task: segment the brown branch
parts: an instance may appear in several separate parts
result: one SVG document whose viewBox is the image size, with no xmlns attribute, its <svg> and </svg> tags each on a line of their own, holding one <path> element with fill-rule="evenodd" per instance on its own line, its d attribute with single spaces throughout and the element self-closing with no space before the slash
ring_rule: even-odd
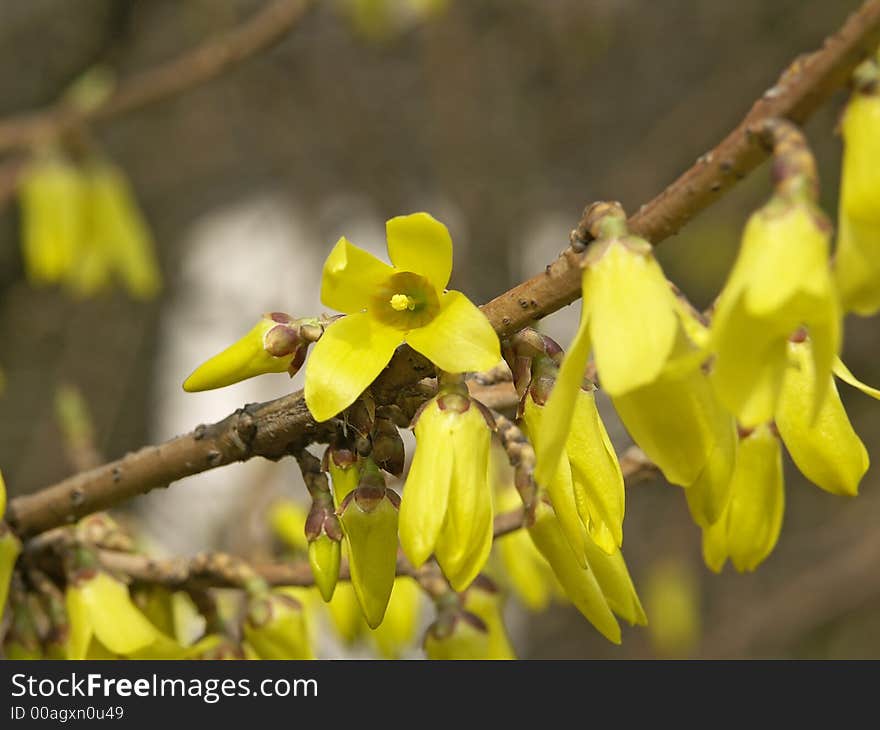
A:
<svg viewBox="0 0 880 730">
<path fill-rule="evenodd" d="M 65 523 L 192 474 L 258 455 L 275 459 L 327 436 L 330 426 L 312 421 L 299 392 L 272 402 L 249 406 L 219 422 L 155 447 L 149 447 L 92 471 L 79 474 L 37 493 L 11 500 L 6 519 L 24 537 Z M 656 244 L 675 233 L 684 223 L 713 202 L 766 157 L 767 151 L 751 131 L 769 118 L 786 118 L 800 124 L 839 87 L 845 84 L 855 66 L 880 43 L 880 0 L 868 0 L 816 53 L 796 60 L 776 85 L 757 101 L 740 125 L 661 194 L 640 209 L 629 221 L 631 229 Z M 504 337 L 575 300 L 580 294 L 579 256 L 570 248 L 541 274 L 517 286 L 482 307 L 497 332 Z M 394 403 L 401 390 L 432 374 L 431 364 L 404 347 L 372 388 L 378 403 Z M 586 239 L 582 224 L 573 233 L 574 242 Z"/>
<path fill-rule="evenodd" d="M 215 78 L 238 64 L 282 39 L 303 15 L 310 4 L 307 0 L 275 0 L 238 27 L 215 37 L 177 58 L 134 76 L 124 82 L 102 104 L 86 109 L 78 108 L 62 102 L 49 108 L 0 121 L 0 151 L 26 147 L 40 141 L 57 136 L 82 124 L 104 121 L 172 97 Z"/>
</svg>

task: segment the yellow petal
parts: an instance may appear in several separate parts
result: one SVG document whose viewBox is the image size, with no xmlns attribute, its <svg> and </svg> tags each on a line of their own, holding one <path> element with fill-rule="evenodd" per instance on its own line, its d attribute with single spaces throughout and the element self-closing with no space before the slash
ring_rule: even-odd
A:
<svg viewBox="0 0 880 730">
<path fill-rule="evenodd" d="M 421 590 L 417 582 L 409 576 L 399 576 L 395 580 L 385 617 L 381 625 L 371 632 L 371 636 L 382 656 L 387 659 L 397 659 L 403 651 L 414 644 L 420 616 Z"/>
<path fill-rule="evenodd" d="M 245 335 L 232 345 L 199 366 L 183 383 L 183 389 L 188 392 L 198 392 L 227 386 L 261 374 L 286 372 L 295 354 L 277 358 L 264 349 L 264 338 L 267 332 L 277 326 L 277 322 L 263 318 Z"/>
<path fill-rule="evenodd" d="M 869 316 L 880 310 L 880 247 L 880 222 L 862 220 L 854 217 L 842 210 L 840 215 L 838 241 L 834 264 L 835 283 L 838 289 L 843 307 L 847 310 L 863 316 Z"/>
<path fill-rule="evenodd" d="M 10 583 L 16 560 L 21 551 L 21 543 L 13 533 L 8 529 L 4 523 L 0 522 L 0 615 L 2 615 L 5 607 Z"/>
<path fill-rule="evenodd" d="M 518 530 L 495 539 L 499 558 L 503 568 L 506 580 L 514 593 L 529 610 L 536 612 L 544 610 L 550 601 L 551 593 L 550 582 L 553 578 L 548 565 L 525 530 Z"/>
<path fill-rule="evenodd" d="M 637 594 L 621 552 L 618 548 L 610 555 L 589 539 L 586 546 L 589 569 L 593 571 L 607 603 L 612 611 L 633 625 L 645 625 L 648 621 Z"/>
<path fill-rule="evenodd" d="M 104 572 L 99 572 L 92 577 L 84 579 L 68 590 L 68 613 L 73 614 L 76 610 L 84 614 L 93 634 L 98 641 L 113 653 L 126 656 L 145 648 L 162 636 L 159 632 L 132 603 L 127 586 Z M 77 649 L 82 650 L 81 644 Z"/>
<path fill-rule="evenodd" d="M 856 496 L 858 486 L 869 465 L 868 453 L 849 421 L 832 378 L 825 376 L 832 384 L 822 389 L 825 395 L 815 421 L 811 417 L 813 404 L 818 384 L 809 341 L 790 344 L 788 349 L 793 365 L 786 376 L 776 415 L 776 423 L 783 441 L 791 457 L 802 473 L 816 485 L 833 494 Z"/>
<path fill-rule="evenodd" d="M 347 315 L 331 324 L 314 347 L 306 362 L 305 389 L 305 398 L 309 409 L 316 421 L 327 421 L 352 404 L 373 381 L 389 362 L 395 350 L 402 342 L 402 333 L 380 323 L 365 313 Z"/>
<path fill-rule="evenodd" d="M 461 423 L 459 414 L 449 410 L 440 410 L 435 399 L 427 405 L 420 415 L 415 428 L 417 446 L 403 492 L 400 513 L 400 536 L 401 546 L 406 556 L 415 567 L 420 567 L 434 551 L 438 536 L 446 516 L 451 481 L 454 453 L 450 453 L 452 434 Z"/>
<path fill-rule="evenodd" d="M 347 314 L 352 314 L 363 311 L 369 307 L 374 292 L 383 285 L 393 273 L 392 268 L 367 252 L 349 242 L 346 238 L 341 237 L 326 260 L 323 268 L 321 286 L 321 302 L 327 306 Z"/>
<path fill-rule="evenodd" d="M 535 481 L 542 486 L 548 484 L 553 477 L 564 451 L 574 413 L 577 392 L 581 387 L 590 350 L 589 313 L 584 302 L 578 329 L 564 358 L 555 383 L 543 410 L 539 443 L 536 447 L 536 458 Z"/>
<path fill-rule="evenodd" d="M 636 252 L 621 243 L 613 243 L 584 278 L 584 297 L 589 303 L 591 335 L 597 369 L 603 388 L 612 396 L 622 395 L 655 380 L 663 369 L 673 349 L 679 327 L 674 297 L 659 265 L 650 252 Z"/>
<path fill-rule="evenodd" d="M 866 93 L 855 92 L 850 99 L 841 126 L 845 144 L 841 180 L 841 210 L 855 219 L 880 223 L 880 212 L 877 207 L 880 196 L 880 103 L 880 98 L 875 89 Z"/>
<path fill-rule="evenodd" d="M 375 628 L 382 622 L 395 579 L 398 538 L 398 510 L 393 506 L 388 498 L 384 496 L 371 511 L 367 512 L 360 507 L 356 498 L 351 500 L 342 514 L 341 519 L 347 542 L 352 585 L 369 628 Z"/>
<path fill-rule="evenodd" d="M 849 385 L 874 398 L 880 400 L 880 390 L 867 385 L 854 376 L 838 356 L 835 360 L 832 368 L 835 375 Z"/>
<path fill-rule="evenodd" d="M 451 275 L 453 260 L 453 245 L 447 227 L 425 212 L 411 214 L 392 218 L 386 222 L 386 235 L 389 256 L 395 268 L 402 271 L 410 271 L 423 276 L 431 282 L 438 294 L 444 290 Z"/>
<path fill-rule="evenodd" d="M 87 202 L 90 222 L 89 236 L 93 244 L 103 251 L 109 263 L 121 277 L 129 293 L 135 298 L 146 299 L 154 297 L 161 287 L 161 276 L 155 254 L 152 237 L 124 174 L 113 166 L 104 163 L 91 166 L 88 172 Z"/>
<path fill-rule="evenodd" d="M 538 503 L 535 522 L 527 529 L 535 545 L 549 563 L 567 595 L 579 610 L 603 636 L 614 643 L 620 643 L 621 639 L 620 628 L 609 607 L 593 572 L 583 568 L 577 562 L 573 553 L 551 508 L 543 503 Z"/>
<path fill-rule="evenodd" d="M 780 532 L 784 510 L 784 491 L 780 442 L 767 426 L 762 426 L 741 440 L 732 481 L 731 495 L 727 518 L 727 542 L 731 560 L 738 571 L 752 571 L 769 555 L 776 543 Z"/>
<path fill-rule="evenodd" d="M 464 590 L 484 567 L 491 548 L 493 532 L 493 513 L 491 489 L 489 482 L 489 450 L 491 442 L 491 432 L 481 413 L 473 406 L 460 415 L 462 424 L 451 433 L 452 475 L 446 519 L 438 538 L 435 552 L 438 562 L 455 591 Z"/>
<path fill-rule="evenodd" d="M 557 519 L 578 563 L 586 569 L 585 544 L 587 537 L 584 524 L 578 510 L 574 489 L 571 466 L 568 459 L 564 456 L 557 461 L 557 469 L 550 479 L 541 484 L 546 490 L 552 504 Z M 543 440 L 544 407 L 537 405 L 531 397 L 526 395 L 523 419 L 527 434 L 535 449 L 539 449 Z"/>
<path fill-rule="evenodd" d="M 5 482 L 3 478 L 2 471 L 0 471 L 0 519 L 5 514 L 6 508 L 7 494 L 6 489 Z"/>
<path fill-rule="evenodd" d="M 425 326 L 411 330 L 406 335 L 406 341 L 411 347 L 425 356 L 442 370 L 453 373 L 488 370 L 499 364 L 501 357 L 498 337 L 485 315 L 462 292 L 450 291 L 440 296 L 440 310 L 436 317 Z"/>
<path fill-rule="evenodd" d="M 720 519 L 707 527 L 703 527 L 702 540 L 702 550 L 704 562 L 713 572 L 720 573 L 729 555 L 729 551 L 727 535 L 727 509 L 725 509 Z"/>
<path fill-rule="evenodd" d="M 314 658 L 309 639 L 309 633 L 303 607 L 295 600 L 280 594 L 268 594 L 253 599 L 248 618 L 243 624 L 244 638 L 262 659 L 287 660 L 301 660 Z M 254 602 L 261 604 L 255 607 Z"/>
<path fill-rule="evenodd" d="M 729 312 L 713 319 L 713 341 L 717 355 L 713 365 L 710 379 L 721 403 L 731 412 L 744 427 L 750 428 L 772 420 L 787 365 L 786 340 L 793 330 L 782 336 L 763 320 L 748 315 L 741 300 Z"/>
<path fill-rule="evenodd" d="M 702 371 L 697 369 L 688 374 L 664 375 L 653 383 L 614 399 L 613 404 L 624 425 L 636 443 L 661 470 L 668 481 L 681 486 L 689 486 L 698 479 L 715 447 L 729 437 L 733 426 L 731 418 L 720 405 Z"/>
<path fill-rule="evenodd" d="M 342 582 L 338 584 L 328 608 L 333 626 L 340 638 L 347 644 L 353 643 L 366 625 L 362 615 L 354 589 L 350 582 Z"/>
<path fill-rule="evenodd" d="M 716 433 L 718 438 L 701 473 L 695 482 L 685 489 L 685 493 L 690 513 L 695 522 L 702 527 L 707 527 L 717 522 L 722 516 L 730 498 L 732 473 L 735 467 L 738 439 L 733 420 L 727 417 L 726 424 L 720 423 Z"/>
<path fill-rule="evenodd" d="M 617 547 L 623 542 L 623 523 L 625 507 L 624 480 L 616 454 L 596 408 L 594 391 L 589 392 L 579 389 L 576 395 L 575 411 L 566 445 L 566 450 L 570 463 L 575 495 L 581 519 L 589 527 L 595 512 L 610 532 Z"/>
</svg>

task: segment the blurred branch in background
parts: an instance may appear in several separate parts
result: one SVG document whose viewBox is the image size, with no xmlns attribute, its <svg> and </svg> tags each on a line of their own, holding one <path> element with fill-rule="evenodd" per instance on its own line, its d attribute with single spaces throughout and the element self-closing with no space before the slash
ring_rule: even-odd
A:
<svg viewBox="0 0 880 730">
<path fill-rule="evenodd" d="M 63 102 L 49 108 L 0 121 L 0 152 L 29 146 L 85 124 L 104 121 L 171 97 L 209 81 L 280 40 L 301 18 L 310 5 L 309 0 L 275 0 L 240 26 L 206 42 L 182 56 L 123 81 L 106 99 L 90 107 L 80 107 Z"/>
<path fill-rule="evenodd" d="M 268 403 L 249 405 L 221 421 L 155 447 L 148 447 L 117 461 L 70 478 L 34 494 L 12 499 L 6 518 L 21 535 L 33 535 L 189 475 L 255 456 L 277 459 L 302 449 L 306 444 L 326 439 L 334 424 L 316 424 L 307 411 L 300 391 Z M 767 119 L 786 118 L 801 123 L 847 79 L 854 68 L 880 40 L 880 0 L 869 0 L 827 39 L 819 51 L 796 60 L 783 74 L 778 83 L 758 100 L 740 124 L 712 151 L 704 155 L 676 181 L 630 218 L 630 228 L 657 245 L 675 232 L 697 213 L 709 206 L 768 155 L 754 131 Z M 581 223 L 572 234 L 572 246 L 542 273 L 484 304 L 483 310 L 498 333 L 505 336 L 575 300 L 581 290 L 577 249 L 589 238 Z M 429 365 L 411 351 L 398 352 L 373 389 L 378 401 L 393 402 L 405 387 L 411 388 L 422 378 L 431 374 Z M 3 138 L 0 124 L 0 148 Z"/>
</svg>

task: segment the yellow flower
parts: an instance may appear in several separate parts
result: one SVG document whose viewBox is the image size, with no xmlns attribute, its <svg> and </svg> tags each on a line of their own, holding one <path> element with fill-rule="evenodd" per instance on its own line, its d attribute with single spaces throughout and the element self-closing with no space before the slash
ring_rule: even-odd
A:
<svg viewBox="0 0 880 730">
<path fill-rule="evenodd" d="M 393 587 L 396 570 L 399 497 L 384 485 L 384 480 L 375 464 L 368 464 L 358 487 L 346 497 L 339 509 L 340 517 L 347 544 L 352 585 L 368 625 L 374 629 L 382 622 Z"/>
<path fill-rule="evenodd" d="M 537 463 L 535 480 L 545 487 L 561 524 L 578 560 L 585 565 L 584 528 L 591 539 L 610 555 L 622 544 L 625 501 L 624 480 L 616 454 L 596 408 L 594 391 L 578 388 L 575 394 L 571 427 L 565 440 L 564 455 L 557 463 L 555 473 L 541 459 Z M 530 440 L 538 453 L 544 455 L 543 445 L 545 436 L 546 408 L 541 402 L 539 379 L 525 396 L 523 417 Z"/>
<path fill-rule="evenodd" d="M 623 210 L 616 204 L 596 204 L 594 216 L 597 238 L 588 248 L 583 261 L 582 288 L 583 300 L 579 327 L 562 363 L 557 379 L 544 410 L 544 432 L 536 454 L 539 469 L 552 469 L 561 455 L 569 432 L 576 403 L 575 393 L 581 387 L 588 357 L 592 349 L 601 385 L 612 398 L 622 396 L 655 381 L 669 364 L 682 329 L 675 297 L 647 241 L 628 234 Z"/>
<path fill-rule="evenodd" d="M 459 291 L 444 291 L 452 270 L 452 241 L 445 226 L 424 212 L 390 219 L 386 226 L 388 251 L 393 268 L 341 238 L 326 261 L 322 272 L 322 303 L 347 314 L 328 327 L 316 345 L 306 365 L 305 399 L 316 421 L 326 421 L 352 404 L 388 363 L 397 347 L 405 342 L 446 372 L 478 371 L 493 368 L 501 359 L 498 338 L 485 316 Z"/>
<path fill-rule="evenodd" d="M 336 587 L 339 574 L 341 558 L 341 541 L 331 538 L 328 534 L 322 533 L 308 544 L 308 559 L 316 585 L 326 603 L 331 600 Z"/>
<path fill-rule="evenodd" d="M 164 656 L 173 657 L 179 653 L 180 647 L 175 641 L 158 630 L 132 602 L 127 586 L 103 571 L 92 569 L 77 570 L 71 577 L 66 593 L 66 607 L 69 620 L 68 659 L 85 659 L 92 653 L 92 645 L 95 641 L 105 651 L 117 656 L 132 656 L 149 649 L 155 657 Z"/>
<path fill-rule="evenodd" d="M 834 265 L 835 278 L 844 309 L 863 315 L 870 315 L 880 310 L 880 60 L 870 60 L 857 70 L 857 86 L 847 106 L 841 125 L 845 145 L 841 178 L 839 217 L 839 238 Z"/>
<path fill-rule="evenodd" d="M 434 553 L 444 573 L 456 591 L 465 589 L 485 565 L 492 544 L 493 528 L 492 494 L 489 479 L 489 452 L 492 432 L 480 407 L 464 393 L 441 385 L 441 393 L 427 404 L 418 417 L 415 428 L 417 447 L 403 493 L 400 515 L 400 538 L 402 549 L 414 566 L 419 567 Z"/>
<path fill-rule="evenodd" d="M 586 567 L 577 560 L 551 507 L 543 502 L 537 504 L 535 522 L 527 528 L 535 545 L 550 565 L 567 595 L 579 610 L 603 636 L 615 643 L 621 643 L 620 629 L 612 611 L 633 624 L 643 624 L 647 621 L 619 549 L 612 555 L 608 555 L 594 544 L 588 536 L 584 541 L 587 551 Z"/>
<path fill-rule="evenodd" d="M 869 465 L 869 458 L 866 448 L 852 427 L 840 399 L 837 388 L 830 375 L 824 376 L 831 384 L 822 386 L 818 383 L 809 340 L 789 342 L 788 351 L 792 365 L 785 378 L 775 420 L 781 438 L 797 467 L 808 479 L 821 488 L 833 494 L 855 496 L 858 491 L 858 486 Z M 810 418 L 817 388 L 826 391 L 816 418 Z"/>
<path fill-rule="evenodd" d="M 707 565 L 714 571 L 720 571 L 729 556 L 738 571 L 752 571 L 768 556 L 777 542 L 783 519 L 785 501 L 780 441 L 768 425 L 762 425 L 741 438 L 735 467 L 731 481 L 731 494 L 729 502 L 720 519 L 712 525 L 703 528 L 703 554 Z"/>
<path fill-rule="evenodd" d="M 323 459 L 324 469 L 329 474 L 335 505 L 340 505 L 347 495 L 357 487 L 360 477 L 360 470 L 357 463 L 357 457 L 353 450 L 336 446 L 331 444 L 326 450 Z"/>
<path fill-rule="evenodd" d="M 81 248 L 84 229 L 84 202 L 85 187 L 81 176 L 75 167 L 60 157 L 51 154 L 36 159 L 28 165 L 19 183 L 19 191 L 21 210 L 23 257 L 28 278 L 35 284 L 51 284 L 61 282 L 76 264 L 77 256 Z"/>
<path fill-rule="evenodd" d="M 270 507 L 268 516 L 270 525 L 274 534 L 290 549 L 294 551 L 306 551 L 308 547 L 308 541 L 305 534 L 305 527 L 307 512 L 299 503 L 288 499 L 282 499 L 277 501 Z"/>
<path fill-rule="evenodd" d="M 0 519 L 5 514 L 6 508 L 6 502 L 7 498 L 5 482 L 3 478 L 2 471 L 0 471 Z"/>
<path fill-rule="evenodd" d="M 350 582 L 340 582 L 337 586 L 331 600 L 327 605 L 332 624 L 339 637 L 347 644 L 353 643 L 359 636 L 366 625 L 353 587 Z"/>
<path fill-rule="evenodd" d="M 802 171 L 784 157 L 777 157 L 779 168 L 786 169 L 782 163 L 792 164 L 792 176 L 777 182 L 777 191 L 768 203 L 751 216 L 745 228 L 738 258 L 718 299 L 712 321 L 710 346 L 716 355 L 712 368 L 711 379 L 721 401 L 743 427 L 750 428 L 772 420 L 788 364 L 787 341 L 799 328 L 806 327 L 813 344 L 814 367 L 821 376 L 810 411 L 814 418 L 826 391 L 827 375 L 840 345 L 841 315 L 829 262 L 830 224 L 815 202 L 815 186 L 811 183 L 812 157 L 808 155 L 798 161 L 809 169 Z"/>
<path fill-rule="evenodd" d="M 290 595 L 278 591 L 257 593 L 249 598 L 247 614 L 243 629 L 245 640 L 261 659 L 313 659 L 314 655 L 311 646 L 307 622 L 302 604 Z"/>
<path fill-rule="evenodd" d="M 265 313 L 261 320 L 244 336 L 225 350 L 202 364 L 185 380 L 183 387 L 186 392 L 197 392 L 227 386 L 260 374 L 288 372 L 292 378 L 303 364 L 310 340 L 303 335 L 303 329 L 319 327 L 316 319 L 296 319 L 282 312 Z"/>
<path fill-rule="evenodd" d="M 419 622 L 422 593 L 418 583 L 410 576 L 399 576 L 395 580 L 385 617 L 381 624 L 371 632 L 371 636 L 380 654 L 387 659 L 398 659 L 402 652 L 414 643 Z"/>
</svg>

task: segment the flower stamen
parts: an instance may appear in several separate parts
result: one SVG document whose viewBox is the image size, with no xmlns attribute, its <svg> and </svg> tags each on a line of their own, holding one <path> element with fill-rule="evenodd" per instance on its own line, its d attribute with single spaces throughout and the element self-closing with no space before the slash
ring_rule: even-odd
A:
<svg viewBox="0 0 880 730">
<path fill-rule="evenodd" d="M 391 307 L 396 311 L 401 312 L 405 310 L 414 311 L 416 304 L 415 300 L 411 297 L 405 294 L 398 293 L 393 295 L 390 300 Z"/>
</svg>

